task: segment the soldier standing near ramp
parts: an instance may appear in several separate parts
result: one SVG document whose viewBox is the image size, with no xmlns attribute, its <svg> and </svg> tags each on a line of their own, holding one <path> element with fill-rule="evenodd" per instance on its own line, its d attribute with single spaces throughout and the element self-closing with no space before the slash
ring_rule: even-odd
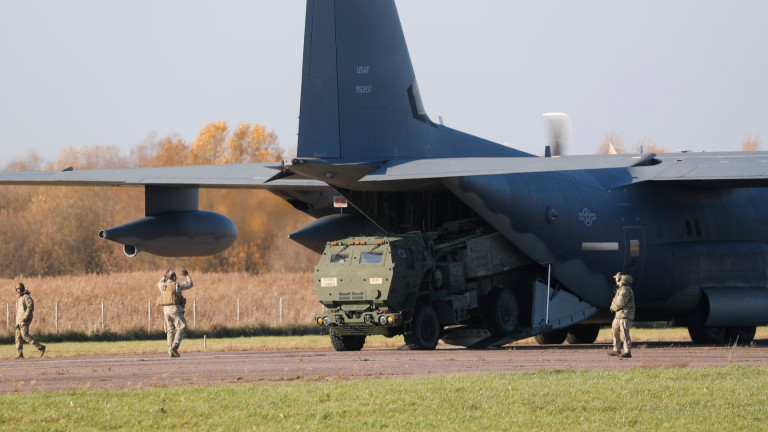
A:
<svg viewBox="0 0 768 432">
<path fill-rule="evenodd" d="M 193 282 L 186 269 L 182 269 L 181 275 L 186 277 L 186 282 L 177 282 L 175 272 L 167 272 L 157 284 L 161 294 L 158 303 L 163 306 L 164 320 L 164 325 L 167 335 L 168 352 L 170 357 L 180 357 L 178 350 L 179 346 L 185 335 L 186 323 L 184 314 L 186 301 L 182 294 L 182 291 L 192 288 Z"/>
<path fill-rule="evenodd" d="M 29 327 L 33 318 L 34 306 L 34 301 L 22 282 L 18 282 L 15 289 L 18 295 L 16 306 L 16 316 L 15 339 L 17 354 L 15 358 L 19 359 L 23 358 L 23 345 L 24 341 L 36 347 L 39 351 L 41 357 L 45 354 L 46 347 L 38 342 L 29 335 Z"/>
<path fill-rule="evenodd" d="M 635 303 L 633 290 L 630 285 L 633 281 L 631 275 L 624 275 L 617 273 L 614 277 L 617 284 L 617 289 L 610 307 L 611 312 L 615 313 L 611 331 L 613 342 L 613 349 L 607 354 L 623 358 L 631 358 L 631 343 L 630 332 L 635 316 Z"/>
</svg>

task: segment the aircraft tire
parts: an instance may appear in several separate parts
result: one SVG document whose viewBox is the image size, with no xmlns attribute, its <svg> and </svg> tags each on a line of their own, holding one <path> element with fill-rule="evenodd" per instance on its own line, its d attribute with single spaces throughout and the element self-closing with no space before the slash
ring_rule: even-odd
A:
<svg viewBox="0 0 768 432">
<path fill-rule="evenodd" d="M 691 323 L 688 326 L 688 331 L 691 338 L 694 343 L 707 345 L 708 344 L 722 344 L 726 342 L 726 327 L 714 327 Z"/>
<path fill-rule="evenodd" d="M 559 329 L 550 332 L 544 333 L 539 334 L 534 336 L 536 342 L 541 345 L 547 345 L 562 344 L 566 339 L 568 333 L 568 329 Z"/>
<path fill-rule="evenodd" d="M 434 350 L 441 336 L 441 328 L 437 313 L 433 307 L 429 305 L 422 305 L 416 310 L 409 330 L 404 333 L 405 342 L 409 349 L 414 350 Z"/>
<path fill-rule="evenodd" d="M 584 325 L 576 325 L 569 328 L 567 333 L 566 340 L 569 344 L 589 344 L 594 343 L 598 336 L 600 328 L 600 324 L 586 324 Z"/>
<path fill-rule="evenodd" d="M 728 327 L 726 331 L 726 337 L 731 345 L 736 343 L 745 345 L 751 343 L 754 339 L 756 332 L 756 326 L 740 326 L 736 327 Z"/>
<path fill-rule="evenodd" d="M 330 329 L 329 334 L 333 348 L 337 351 L 358 351 L 362 349 L 366 340 L 366 336 L 353 335 L 347 336 L 341 335 L 333 329 Z"/>
<path fill-rule="evenodd" d="M 490 333 L 497 336 L 504 336 L 510 334 L 517 328 L 519 320 L 519 308 L 517 300 L 513 292 L 510 288 L 497 288 L 489 293 L 485 301 L 482 313 L 483 319 Z"/>
</svg>

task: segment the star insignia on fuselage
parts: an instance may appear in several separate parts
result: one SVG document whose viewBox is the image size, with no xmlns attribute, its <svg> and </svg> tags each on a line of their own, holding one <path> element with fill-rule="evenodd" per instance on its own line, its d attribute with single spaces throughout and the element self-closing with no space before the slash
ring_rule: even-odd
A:
<svg viewBox="0 0 768 432">
<path fill-rule="evenodd" d="M 596 214 L 591 212 L 588 208 L 584 208 L 580 214 L 579 212 L 579 219 L 584 222 L 587 227 L 590 227 L 597 218 Z"/>
</svg>

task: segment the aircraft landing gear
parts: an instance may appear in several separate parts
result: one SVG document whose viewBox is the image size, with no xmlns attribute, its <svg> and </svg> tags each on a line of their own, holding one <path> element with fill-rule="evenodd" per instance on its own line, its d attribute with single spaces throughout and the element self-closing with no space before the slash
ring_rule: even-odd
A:
<svg viewBox="0 0 768 432">
<path fill-rule="evenodd" d="M 741 326 L 739 327 L 728 327 L 726 331 L 726 336 L 728 339 L 730 344 L 738 343 L 739 344 L 747 344 L 751 343 L 754 339 L 756 332 L 756 326 Z"/>
<path fill-rule="evenodd" d="M 544 345 L 562 344 L 565 341 L 568 334 L 568 330 L 564 328 L 545 333 L 542 333 L 534 336 L 535 341 L 539 344 Z"/>
<path fill-rule="evenodd" d="M 600 328 L 600 324 L 586 324 L 582 325 L 575 325 L 568 328 L 566 340 L 570 344 L 589 344 L 594 343 L 598 336 Z"/>
</svg>

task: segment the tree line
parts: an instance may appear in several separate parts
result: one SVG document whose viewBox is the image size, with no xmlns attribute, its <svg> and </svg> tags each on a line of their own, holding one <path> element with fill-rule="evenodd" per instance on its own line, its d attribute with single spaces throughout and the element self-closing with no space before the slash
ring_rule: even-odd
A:
<svg viewBox="0 0 768 432">
<path fill-rule="evenodd" d="M 200 189 L 200 208 L 227 215 L 238 227 L 238 240 L 228 250 L 214 256 L 186 259 L 164 258 L 143 253 L 132 259 L 125 257 L 119 244 L 97 238 L 98 231 L 144 216 L 144 195 L 141 187 L 110 188 L 94 187 L 2 186 L 0 190 L 0 277 L 51 276 L 67 274 L 103 273 L 187 267 L 191 270 L 211 272 L 232 272 L 307 271 L 315 261 L 315 255 L 287 239 L 287 234 L 311 221 L 309 217 L 296 211 L 286 202 L 266 191 L 248 190 Z M 4 171 L 37 171 L 41 170 L 125 168 L 263 162 L 279 161 L 285 154 L 275 134 L 261 125 L 244 123 L 231 130 L 224 121 L 207 124 L 191 144 L 177 136 L 152 137 L 131 149 L 126 157 L 114 146 L 92 146 L 65 149 L 51 162 L 33 153 L 4 167 Z"/>
</svg>

